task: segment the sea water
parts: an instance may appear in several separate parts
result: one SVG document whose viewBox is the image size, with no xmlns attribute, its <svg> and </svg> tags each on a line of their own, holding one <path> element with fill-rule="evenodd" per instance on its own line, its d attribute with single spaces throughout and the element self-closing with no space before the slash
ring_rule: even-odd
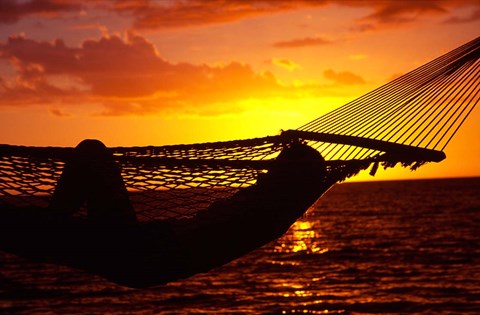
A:
<svg viewBox="0 0 480 315">
<path fill-rule="evenodd" d="M 5 314 L 480 314 L 480 178 L 353 183 L 336 185 L 314 206 L 304 218 L 299 219 L 283 237 L 237 260 L 210 272 L 155 288 L 138 290 L 122 287 L 108 282 L 99 277 L 65 267 L 37 263 L 0 252 L 0 313 Z"/>
</svg>

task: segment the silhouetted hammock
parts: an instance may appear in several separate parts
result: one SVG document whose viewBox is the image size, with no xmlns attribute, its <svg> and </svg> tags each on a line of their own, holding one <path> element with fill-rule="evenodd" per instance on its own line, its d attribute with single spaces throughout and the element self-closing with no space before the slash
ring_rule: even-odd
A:
<svg viewBox="0 0 480 315">
<path fill-rule="evenodd" d="M 24 257 L 76 267 L 102 276 L 111 281 L 133 287 L 143 287 L 165 283 L 207 271 L 239 257 L 279 237 L 333 185 L 369 167 L 373 176 L 379 166 L 392 167 L 398 164 L 415 169 L 427 162 L 439 162 L 445 158 L 443 150 L 478 102 L 480 37 L 295 130 L 284 131 L 280 135 L 246 140 L 186 145 L 105 148 L 101 142 L 90 140 L 82 142 L 77 148 L 0 146 L 0 248 Z"/>
</svg>

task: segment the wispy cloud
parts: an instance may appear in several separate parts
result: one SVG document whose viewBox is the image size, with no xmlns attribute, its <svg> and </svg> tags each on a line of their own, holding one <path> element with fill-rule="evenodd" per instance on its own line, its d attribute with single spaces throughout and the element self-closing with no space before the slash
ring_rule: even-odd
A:
<svg viewBox="0 0 480 315">
<path fill-rule="evenodd" d="M 23 18 L 31 15 L 50 17 L 57 17 L 65 13 L 78 12 L 78 13 L 83 9 L 82 1 L 40 0 L 21 1 L 11 0 L 2 0 L 0 3 L 0 23 L 14 23 Z"/>
<path fill-rule="evenodd" d="M 432 16 L 447 16 L 451 15 L 454 9 L 464 7 L 480 8 L 480 2 L 476 0 L 443 0 L 391 1 L 383 1 L 368 0 L 364 1 L 352 1 L 342 2 L 343 5 L 362 7 L 368 7 L 372 9 L 371 13 L 357 20 L 351 29 L 357 31 L 380 30 L 393 28 L 411 24 L 413 22 Z M 474 16 L 470 19 L 465 19 L 461 22 L 470 22 L 474 20 Z"/>
<path fill-rule="evenodd" d="M 279 48 L 296 48 L 313 46 L 326 45 L 332 43 L 330 40 L 319 37 L 304 37 L 306 38 L 288 40 L 286 41 L 282 41 L 274 43 L 273 46 Z"/>
<path fill-rule="evenodd" d="M 62 109 L 58 108 L 51 108 L 49 111 L 51 115 L 58 117 L 63 118 L 71 117 L 72 115 L 66 112 Z"/>
<path fill-rule="evenodd" d="M 272 58 L 271 63 L 277 66 L 285 69 L 289 71 L 293 71 L 301 68 L 300 65 L 292 61 L 293 60 L 278 58 Z"/>
<path fill-rule="evenodd" d="M 358 21 L 354 28 L 358 30 L 365 29 L 380 29 L 394 25 L 399 26 L 432 15 L 448 15 L 453 8 L 469 6 L 480 6 L 478 0 L 405 0 L 401 1 L 353 0 L 336 1 L 332 0 L 298 0 L 294 1 L 286 0 L 213 0 L 209 1 L 197 0 L 167 1 L 146 1 L 142 0 L 118 1 L 109 9 L 119 12 L 131 14 L 134 19 L 134 29 L 148 29 L 153 30 L 158 29 L 201 26 L 206 25 L 228 23 L 250 18 L 309 8 L 319 8 L 331 5 L 371 8 L 372 12 Z"/>
<path fill-rule="evenodd" d="M 137 31 L 148 30 L 162 30 L 172 28 L 199 27 L 209 25 L 230 23 L 255 17 L 294 11 L 309 8 L 318 8 L 334 5 L 353 7 L 371 8 L 371 12 L 357 21 L 351 29 L 364 30 L 389 28 L 409 23 L 427 16 L 438 15 L 445 15 L 451 23 L 468 22 L 474 20 L 477 15 L 464 18 L 460 17 L 448 17 L 454 8 L 464 7 L 479 8 L 480 4 L 477 0 L 409 0 L 400 1 L 354 0 L 335 1 L 331 0 L 235 0 L 182 0 L 160 1 L 138 0 L 118 0 L 114 1 L 100 0 L 89 1 L 77 0 L 28 0 L 24 1 L 10 0 L 1 0 L 0 5 L 0 23 L 14 23 L 23 18 L 32 16 L 52 18 L 58 17 L 62 18 L 68 14 L 80 15 L 85 12 L 94 11 L 103 11 L 130 17 L 132 21 L 131 27 Z"/>
<path fill-rule="evenodd" d="M 343 85 L 352 85 L 365 84 L 366 82 L 362 77 L 358 75 L 351 72 L 346 71 L 344 72 L 336 72 L 331 69 L 327 69 L 329 70 L 324 71 L 324 77 L 332 81 L 336 84 Z"/>
<path fill-rule="evenodd" d="M 474 10 L 469 14 L 465 16 L 453 16 L 449 18 L 444 21 L 445 24 L 459 24 L 472 22 L 480 20 L 480 8 Z"/>
<path fill-rule="evenodd" d="M 131 14 L 134 18 L 134 29 L 157 29 L 190 27 L 217 24 L 228 23 L 258 16 L 262 16 L 276 13 L 297 10 L 309 7 L 318 7 L 328 5 L 330 0 L 319 0 L 315 1 L 307 0 L 299 0 L 295 1 L 287 0 L 278 0 L 274 1 L 266 0 L 213 0 L 209 1 L 199 0 L 188 0 L 184 1 L 128 1 L 128 4 L 122 1 L 118 1 L 110 8 L 116 11 Z"/>
</svg>

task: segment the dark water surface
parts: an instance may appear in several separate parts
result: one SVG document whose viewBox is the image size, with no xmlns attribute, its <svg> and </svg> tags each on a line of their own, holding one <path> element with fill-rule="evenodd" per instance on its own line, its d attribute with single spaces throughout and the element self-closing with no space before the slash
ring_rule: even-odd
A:
<svg viewBox="0 0 480 315">
<path fill-rule="evenodd" d="M 244 257 L 214 271 L 153 289 L 133 290 L 109 283 L 98 277 L 64 267 L 35 263 L 0 251 L 0 313 L 9 314 L 413 314 L 480 314 L 480 178 L 464 179 L 359 183 L 337 185 L 325 195 L 308 215 L 297 222 L 284 237 Z"/>
</svg>

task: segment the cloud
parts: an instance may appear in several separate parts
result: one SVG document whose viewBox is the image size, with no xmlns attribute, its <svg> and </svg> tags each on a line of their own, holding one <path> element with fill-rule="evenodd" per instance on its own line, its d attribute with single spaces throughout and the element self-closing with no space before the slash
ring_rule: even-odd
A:
<svg viewBox="0 0 480 315">
<path fill-rule="evenodd" d="M 51 108 L 49 111 L 52 115 L 57 117 L 64 118 L 71 117 L 71 114 L 68 113 L 61 109 L 57 108 Z"/>
<path fill-rule="evenodd" d="M 473 22 L 480 20 L 480 8 L 476 10 L 473 10 L 469 15 L 461 17 L 457 16 L 453 16 L 449 18 L 444 21 L 445 24 L 459 24 Z"/>
<path fill-rule="evenodd" d="M 396 24 L 413 21 L 422 15 L 429 14 L 440 15 L 444 14 L 448 11 L 438 2 L 428 1 L 396 1 L 385 3 L 380 2 L 375 7 L 375 11 L 371 14 L 365 17 L 364 20 L 376 21 L 377 23 L 384 24 Z"/>
<path fill-rule="evenodd" d="M 286 59 L 276 58 L 272 58 L 271 63 L 275 65 L 285 69 L 289 71 L 293 71 L 298 69 L 301 68 L 299 64 L 297 64 L 290 60 Z"/>
<path fill-rule="evenodd" d="M 367 1 L 350 1 L 342 2 L 342 5 L 357 7 L 367 7 L 372 8 L 373 12 L 357 20 L 351 30 L 360 31 L 379 30 L 392 28 L 410 24 L 425 17 L 434 16 L 448 16 L 455 8 L 466 7 L 480 7 L 480 3 L 476 0 L 429 0 L 407 1 Z M 464 19 L 460 22 L 469 22 L 474 20 L 475 16 L 473 16 L 469 19 Z"/>
<path fill-rule="evenodd" d="M 316 1 L 302 0 L 293 1 L 287 0 L 278 0 L 274 1 L 266 0 L 183 0 L 161 1 L 139 0 L 93 0 L 89 1 L 79 0 L 71 0 L 67 1 L 61 0 L 0 0 L 0 23 L 14 23 L 21 19 L 33 16 L 54 17 L 59 17 L 63 14 L 75 12 L 79 14 L 89 11 L 103 11 L 130 16 L 133 20 L 133 28 L 137 30 L 152 30 L 170 28 L 180 28 L 224 23 L 228 23 L 252 17 L 287 11 L 297 10 L 307 7 L 316 7 L 328 4 L 329 0 L 320 0 Z"/>
<path fill-rule="evenodd" d="M 129 14 L 133 19 L 133 28 L 137 30 L 155 30 L 173 28 L 195 27 L 219 24 L 230 23 L 250 18 L 310 8 L 319 8 L 331 5 L 368 8 L 373 11 L 357 21 L 353 29 L 358 30 L 380 29 L 395 27 L 415 21 L 427 16 L 449 15 L 454 8 L 471 6 L 480 7 L 478 0 L 424 0 L 406 1 L 350 0 L 337 1 L 331 0 L 298 0 L 294 1 L 288 0 L 213 0 L 209 1 L 197 0 L 167 1 L 157 1 L 131 0 L 129 1 L 117 1 L 112 5 L 103 5 L 111 10 L 125 14 Z"/>
<path fill-rule="evenodd" d="M 364 79 L 360 76 L 353 73 L 347 71 L 343 72 L 336 72 L 331 69 L 327 69 L 329 70 L 324 71 L 324 77 L 332 81 L 337 84 L 342 85 L 353 85 L 364 84 L 366 83 Z"/>
<path fill-rule="evenodd" d="M 18 1 L 12 0 L 2 0 L 0 3 L 0 23 L 8 24 L 17 22 L 19 20 L 24 17 L 36 15 L 37 16 L 54 17 L 69 12 L 80 12 L 83 6 L 80 1 L 43 0 Z"/>
<path fill-rule="evenodd" d="M 0 57 L 9 61 L 16 71 L 16 77 L 7 82 L 2 83 L 3 89 L 0 93 L 2 104 L 56 104 L 70 102 L 76 103 L 89 101 L 106 105 L 109 114 L 123 114 L 128 112 L 140 114 L 146 114 L 172 108 L 182 110 L 193 107 L 199 110 L 209 104 L 221 102 L 226 103 L 250 97 L 257 98 L 286 93 L 287 89 L 278 83 L 274 75 L 268 72 L 257 73 L 248 65 L 235 62 L 220 66 L 198 65 L 183 63 L 175 64 L 161 58 L 153 45 L 144 38 L 138 35 L 129 34 L 124 37 L 114 36 L 104 36 L 96 40 L 92 39 L 86 40 L 79 48 L 67 47 L 63 41 L 43 42 L 19 36 L 10 37 L 6 43 L 0 45 Z"/>
<path fill-rule="evenodd" d="M 352 29 L 357 31 L 374 30 L 396 27 L 430 16 L 448 16 L 456 8 L 466 7 L 479 8 L 480 4 L 477 0 L 427 0 L 405 1 L 349 0 L 338 1 L 330 0 L 274 0 L 180 0 L 160 1 L 138 0 L 118 0 L 114 1 L 100 0 L 85 1 L 81 0 L 26 0 L 22 1 L 10 0 L 1 0 L 0 5 L 0 23 L 14 23 L 23 18 L 32 17 L 63 18 L 69 14 L 79 15 L 85 12 L 101 12 L 108 14 L 120 15 L 131 19 L 131 29 L 138 31 L 154 31 L 175 28 L 198 27 L 235 22 L 251 18 L 310 8 L 319 8 L 331 5 L 366 8 L 370 9 L 370 13 L 356 21 Z M 446 20 L 454 23 L 474 21 L 476 14 L 468 18 L 452 17 Z"/>
<path fill-rule="evenodd" d="M 320 7 L 328 4 L 329 0 L 319 0 L 315 1 L 303 0 L 292 1 L 288 0 L 278 0 L 274 1 L 266 0 L 212 0 L 208 1 L 200 0 L 188 0 L 184 1 L 118 1 L 110 8 L 119 12 L 130 14 L 134 17 L 134 28 L 138 30 L 152 29 L 179 28 L 228 23 L 254 17 L 259 16 L 282 12 L 302 9 L 308 7 Z"/>
<path fill-rule="evenodd" d="M 274 43 L 273 46 L 279 48 L 293 48 L 306 47 L 313 46 L 326 45 L 332 43 L 331 41 L 323 38 L 317 37 L 305 37 L 307 38 L 289 40 L 287 41 L 282 41 Z"/>
</svg>

